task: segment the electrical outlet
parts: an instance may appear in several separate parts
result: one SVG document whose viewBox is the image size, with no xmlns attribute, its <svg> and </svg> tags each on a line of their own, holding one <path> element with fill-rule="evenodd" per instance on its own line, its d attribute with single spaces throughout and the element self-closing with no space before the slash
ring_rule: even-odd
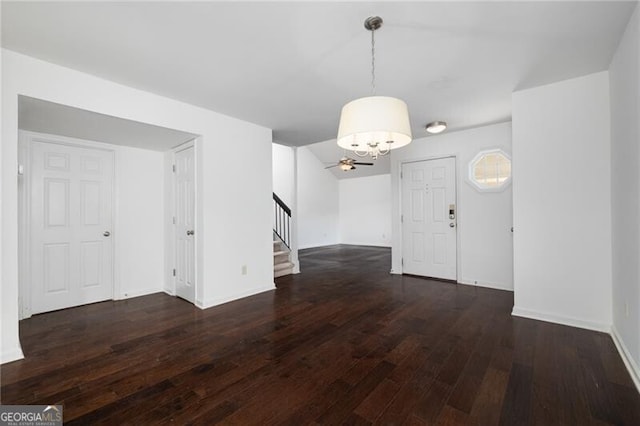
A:
<svg viewBox="0 0 640 426">
<path fill-rule="evenodd" d="M 243 275 L 247 275 L 247 265 L 242 265 L 241 270 L 241 274 Z"/>
</svg>

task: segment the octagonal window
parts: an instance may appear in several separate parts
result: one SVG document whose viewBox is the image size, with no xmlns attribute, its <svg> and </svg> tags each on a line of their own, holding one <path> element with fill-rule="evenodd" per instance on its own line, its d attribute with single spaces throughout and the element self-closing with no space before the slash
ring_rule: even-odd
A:
<svg viewBox="0 0 640 426">
<path fill-rule="evenodd" d="M 477 189 L 485 191 L 501 190 L 511 181 L 511 159 L 504 151 L 497 149 L 495 150 L 483 151 L 476 155 L 469 165 L 469 180 Z"/>
</svg>

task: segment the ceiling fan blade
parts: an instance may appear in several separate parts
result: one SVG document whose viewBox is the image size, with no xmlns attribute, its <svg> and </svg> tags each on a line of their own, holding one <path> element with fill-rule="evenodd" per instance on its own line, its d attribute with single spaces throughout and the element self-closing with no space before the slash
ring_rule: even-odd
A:
<svg viewBox="0 0 640 426">
<path fill-rule="evenodd" d="M 373 163 L 357 162 L 353 162 L 352 164 L 357 165 L 365 165 L 370 166 L 375 164 Z"/>
<path fill-rule="evenodd" d="M 325 169 L 327 169 L 339 166 L 339 164 L 335 164 L 330 166 L 325 167 Z"/>
</svg>

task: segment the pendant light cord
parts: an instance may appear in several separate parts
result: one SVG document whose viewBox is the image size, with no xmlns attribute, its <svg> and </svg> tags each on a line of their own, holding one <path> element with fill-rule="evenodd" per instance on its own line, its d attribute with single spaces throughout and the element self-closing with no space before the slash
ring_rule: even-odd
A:
<svg viewBox="0 0 640 426">
<path fill-rule="evenodd" d="M 375 29 L 374 29 L 372 30 L 371 31 L 371 52 L 372 58 L 371 62 L 372 68 L 372 79 L 371 83 L 372 87 L 372 95 L 376 95 L 375 74 Z"/>
</svg>

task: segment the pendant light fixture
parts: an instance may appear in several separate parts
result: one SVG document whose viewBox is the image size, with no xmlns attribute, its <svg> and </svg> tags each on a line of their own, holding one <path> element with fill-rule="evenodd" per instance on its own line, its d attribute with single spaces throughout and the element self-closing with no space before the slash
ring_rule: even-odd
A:
<svg viewBox="0 0 640 426">
<path fill-rule="evenodd" d="M 412 137 L 407 105 L 404 101 L 396 98 L 383 96 L 376 96 L 375 75 L 375 31 L 382 27 L 383 19 L 377 16 L 366 18 L 364 25 L 367 30 L 371 31 L 371 54 L 372 78 L 371 82 L 372 96 L 356 99 L 343 106 L 338 130 L 337 143 L 340 147 L 353 151 L 358 156 L 371 156 L 374 160 L 380 155 L 387 155 L 391 150 L 407 145 L 411 142 Z"/>
</svg>

